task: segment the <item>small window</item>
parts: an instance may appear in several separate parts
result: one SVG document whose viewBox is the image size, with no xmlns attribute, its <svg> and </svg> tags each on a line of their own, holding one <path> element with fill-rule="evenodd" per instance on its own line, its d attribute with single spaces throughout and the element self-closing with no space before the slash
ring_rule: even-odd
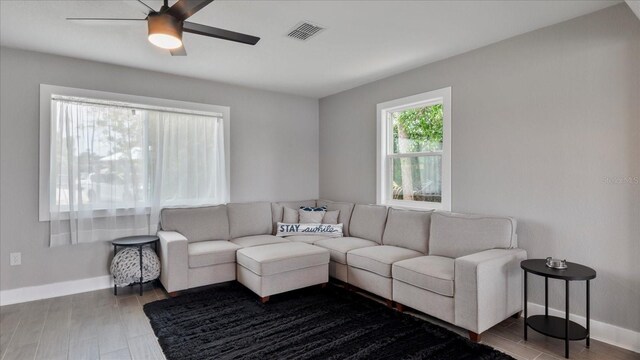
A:
<svg viewBox="0 0 640 360">
<path fill-rule="evenodd" d="M 418 208 L 450 210 L 451 205 L 450 176 L 450 128 L 451 124 L 450 113 L 450 88 L 443 89 L 378 104 L 378 149 L 377 200 L 379 204 Z"/>
</svg>

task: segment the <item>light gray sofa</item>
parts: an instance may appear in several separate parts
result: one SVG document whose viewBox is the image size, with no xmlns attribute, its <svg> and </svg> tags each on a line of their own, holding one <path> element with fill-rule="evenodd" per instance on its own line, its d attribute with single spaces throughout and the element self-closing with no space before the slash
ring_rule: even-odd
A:
<svg viewBox="0 0 640 360">
<path fill-rule="evenodd" d="M 471 331 L 469 336 L 474 340 L 478 340 L 481 333 L 512 315 L 519 315 L 522 308 L 522 287 L 520 262 L 526 258 L 526 251 L 517 248 L 516 223 L 514 219 L 506 217 L 490 217 L 439 212 L 435 212 L 430 215 L 431 220 L 428 247 L 420 249 L 427 255 L 394 262 L 392 266 L 393 280 L 392 299 L 399 304 L 408 306 Z M 389 221 L 394 221 L 391 215 Z"/>
<path fill-rule="evenodd" d="M 345 283 L 347 287 L 356 287 L 386 299 L 389 307 L 396 303 L 399 311 L 407 306 L 469 330 L 471 339 L 479 341 L 479 334 L 510 316 L 519 314 L 522 308 L 522 281 L 518 263 L 526 258 L 526 251 L 517 248 L 516 222 L 513 218 L 469 215 L 443 212 L 404 210 L 375 205 L 363 205 L 323 200 L 287 202 L 231 204 L 201 208 L 165 209 L 161 212 L 160 255 L 162 263 L 161 282 L 168 292 L 173 293 L 182 290 L 236 279 L 236 253 L 238 249 L 251 247 L 255 256 L 272 244 L 299 242 L 311 244 L 329 251 L 329 276 Z M 327 206 L 328 210 L 340 210 L 339 223 L 343 224 L 344 237 L 328 238 L 321 235 L 292 236 L 284 238 L 274 236 L 277 222 L 282 221 L 283 207 L 297 208 L 301 206 Z"/>
</svg>

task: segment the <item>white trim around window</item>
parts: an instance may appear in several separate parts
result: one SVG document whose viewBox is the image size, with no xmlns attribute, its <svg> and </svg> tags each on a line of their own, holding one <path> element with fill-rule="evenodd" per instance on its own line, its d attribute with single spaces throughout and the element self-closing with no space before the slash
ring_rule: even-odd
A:
<svg viewBox="0 0 640 360">
<path fill-rule="evenodd" d="M 226 192 L 230 195 L 230 107 L 182 101 L 107 92 L 41 84 L 40 89 L 40 138 L 39 161 L 39 221 L 50 221 L 50 150 L 52 115 L 52 97 L 56 96 L 75 97 L 93 99 L 101 101 L 118 102 L 138 105 L 160 109 L 173 109 L 191 112 L 212 114 L 223 119 L 224 123 L 224 140 L 226 180 Z"/>
<path fill-rule="evenodd" d="M 377 148 L 376 163 L 377 179 L 376 184 L 377 204 L 398 207 L 420 209 L 451 210 L 451 87 L 440 89 L 377 104 Z M 391 159 L 404 156 L 392 153 L 392 125 L 388 118 L 388 114 L 408 109 L 432 105 L 440 103 L 443 105 L 443 122 L 442 173 L 441 185 L 442 199 L 441 203 L 420 201 L 398 200 L 393 199 L 391 182 L 392 172 Z M 410 156 L 431 155 L 430 153 L 411 153 Z"/>
</svg>

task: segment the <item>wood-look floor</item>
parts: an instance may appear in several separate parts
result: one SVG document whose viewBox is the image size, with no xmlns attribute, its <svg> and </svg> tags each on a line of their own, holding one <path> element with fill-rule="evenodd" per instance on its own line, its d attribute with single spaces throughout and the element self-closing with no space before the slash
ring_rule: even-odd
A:
<svg viewBox="0 0 640 360">
<path fill-rule="evenodd" d="M 0 360 L 29 359 L 45 359 L 49 360 L 66 359 L 165 359 L 162 351 L 142 309 L 143 304 L 168 297 L 161 287 L 147 284 L 143 296 L 137 296 L 137 287 L 120 289 L 117 297 L 108 289 L 79 294 L 0 307 Z M 498 349 L 518 359 L 563 359 L 564 343 L 560 340 L 545 337 L 530 329 L 528 342 L 522 340 L 522 319 L 509 318 L 483 334 L 482 342 Z M 606 359 L 619 360 L 640 359 L 640 354 L 592 340 L 590 349 L 584 348 L 584 341 L 570 343 L 571 359 Z M 406 310 L 411 314 L 439 324 L 466 336 L 466 331 L 423 315 Z"/>
<path fill-rule="evenodd" d="M 0 307 L 0 356 L 1 360 L 28 359 L 45 359 L 49 360 L 66 359 L 164 359 L 164 356 L 142 307 L 144 303 L 167 297 L 163 290 L 147 284 L 143 296 L 136 295 L 138 287 L 120 289 L 117 297 L 113 295 L 112 288 L 79 294 Z"/>
</svg>

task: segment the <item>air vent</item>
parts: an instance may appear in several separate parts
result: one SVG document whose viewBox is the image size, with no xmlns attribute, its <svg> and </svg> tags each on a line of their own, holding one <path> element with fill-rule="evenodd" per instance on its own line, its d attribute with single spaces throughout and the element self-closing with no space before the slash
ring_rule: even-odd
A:
<svg viewBox="0 0 640 360">
<path fill-rule="evenodd" d="M 324 30 L 325 28 L 319 25 L 305 21 L 296 25 L 296 27 L 291 30 L 287 35 L 289 37 L 304 41 Z"/>
</svg>

